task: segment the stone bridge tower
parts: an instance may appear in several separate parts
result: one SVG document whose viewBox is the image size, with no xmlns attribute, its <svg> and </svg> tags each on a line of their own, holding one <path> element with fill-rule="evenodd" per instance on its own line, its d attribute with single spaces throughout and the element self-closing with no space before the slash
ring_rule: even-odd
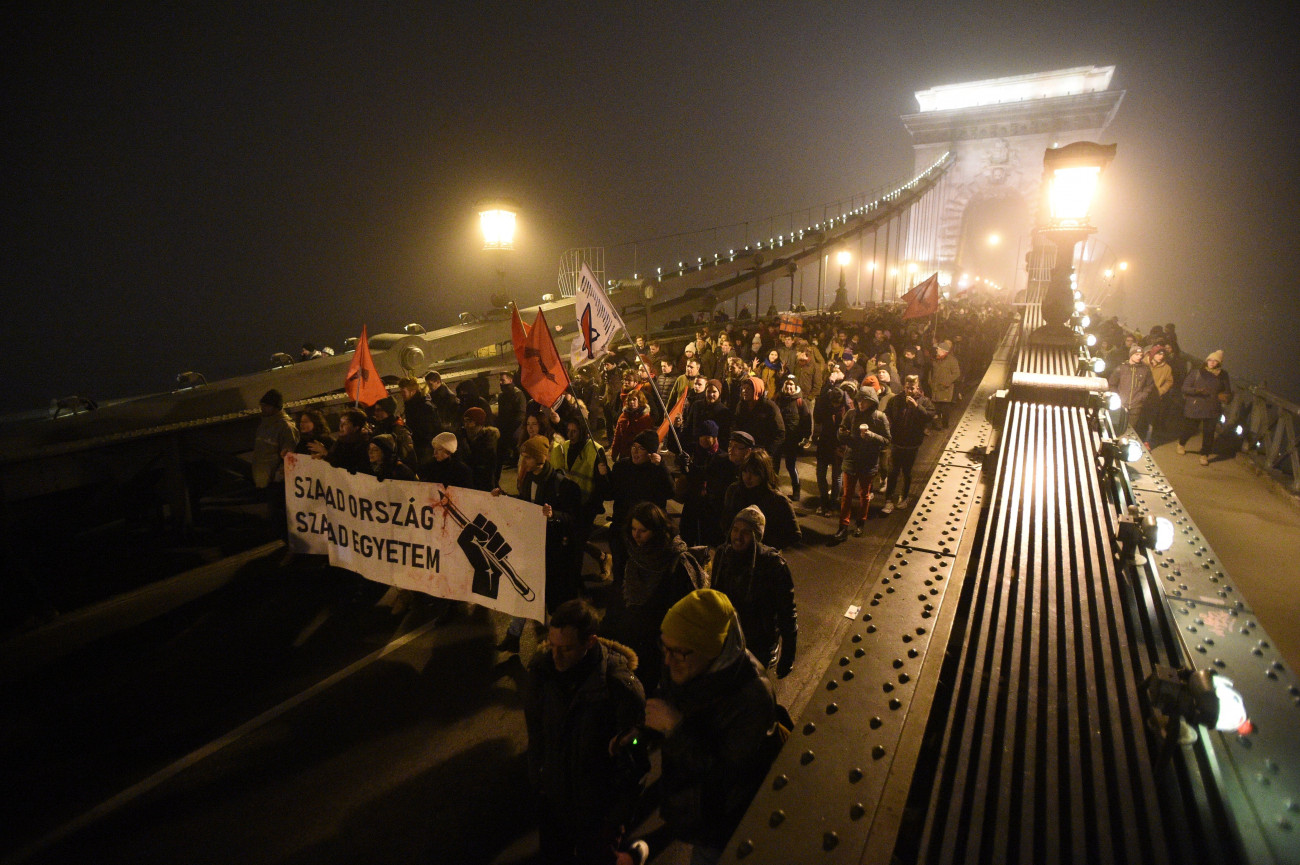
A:
<svg viewBox="0 0 1300 865">
<path fill-rule="evenodd" d="M 1098 141 L 1119 107 L 1125 91 L 1108 89 L 1115 66 L 1078 68 L 934 87 L 916 93 L 919 112 L 901 117 L 913 139 L 917 172 L 930 165 L 949 149 L 957 159 L 944 182 L 933 231 L 908 233 L 907 259 L 936 262 L 940 271 L 980 275 L 1016 292 L 1026 285 L 1024 259 L 1031 246 L 1031 231 L 1038 211 L 1043 154 L 1047 148 L 1084 140 Z"/>
</svg>

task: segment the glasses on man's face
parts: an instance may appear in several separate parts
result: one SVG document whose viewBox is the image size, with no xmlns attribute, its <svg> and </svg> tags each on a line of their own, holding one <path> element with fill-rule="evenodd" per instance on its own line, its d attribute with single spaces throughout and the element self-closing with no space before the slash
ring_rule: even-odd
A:
<svg viewBox="0 0 1300 865">
<path fill-rule="evenodd" d="M 661 637 L 659 641 L 659 645 L 663 654 L 670 659 L 680 662 L 684 662 L 689 657 L 694 654 L 694 650 L 685 648 L 671 647 L 664 643 Z"/>
</svg>

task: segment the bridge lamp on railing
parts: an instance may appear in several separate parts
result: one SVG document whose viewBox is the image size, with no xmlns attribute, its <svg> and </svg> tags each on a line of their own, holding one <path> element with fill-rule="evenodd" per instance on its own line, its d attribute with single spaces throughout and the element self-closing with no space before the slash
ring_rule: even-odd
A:
<svg viewBox="0 0 1300 865">
<path fill-rule="evenodd" d="M 831 308 L 835 310 L 843 310 L 848 308 L 848 302 L 846 284 L 846 267 L 851 261 L 851 253 L 846 249 L 840 249 L 837 254 L 836 259 L 840 267 L 838 285 L 835 298 Z"/>
<path fill-rule="evenodd" d="M 1243 736 L 1255 731 L 1241 696 L 1232 681 L 1213 670 L 1178 669 L 1157 664 L 1144 683 L 1144 691 L 1152 717 L 1153 726 L 1160 731 L 1165 740 L 1156 762 L 1158 770 L 1172 757 L 1176 746 L 1192 744 L 1198 738 L 1194 726 L 1205 726 L 1221 732 L 1233 732 Z"/>
<path fill-rule="evenodd" d="M 1142 513 L 1137 505 L 1130 505 L 1127 514 L 1118 518 L 1117 537 L 1120 543 L 1120 560 L 1139 566 L 1145 565 L 1147 560 L 1142 552 L 1144 548 L 1156 552 L 1165 552 L 1172 544 L 1174 531 L 1172 522 L 1165 518 Z"/>
</svg>

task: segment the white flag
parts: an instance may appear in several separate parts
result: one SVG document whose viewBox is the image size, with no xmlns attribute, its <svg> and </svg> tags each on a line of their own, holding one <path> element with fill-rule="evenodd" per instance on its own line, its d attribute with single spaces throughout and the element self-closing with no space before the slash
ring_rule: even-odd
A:
<svg viewBox="0 0 1300 865">
<path fill-rule="evenodd" d="M 594 360 L 607 352 L 611 342 L 620 329 L 626 328 L 618 313 L 586 264 L 581 269 L 575 300 L 575 311 L 578 327 L 578 335 L 574 345 L 573 358 L 575 367 L 581 366 Z"/>
</svg>

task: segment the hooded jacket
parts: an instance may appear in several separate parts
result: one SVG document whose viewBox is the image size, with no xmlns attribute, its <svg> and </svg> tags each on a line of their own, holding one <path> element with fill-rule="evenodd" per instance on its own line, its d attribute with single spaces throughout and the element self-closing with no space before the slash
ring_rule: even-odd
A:
<svg viewBox="0 0 1300 865">
<path fill-rule="evenodd" d="M 528 733 L 528 770 L 533 785 L 550 804 L 549 812 L 567 814 L 576 826 L 617 826 L 629 820 L 639 795 L 642 771 L 609 753 L 610 740 L 644 722 L 645 694 L 635 674 L 639 660 L 630 647 L 599 637 L 596 644 L 574 668 L 564 672 L 557 671 L 548 643 L 541 643 L 529 666 L 529 685 L 525 692 L 524 709 Z"/>
<path fill-rule="evenodd" d="M 892 442 L 889 421 L 885 414 L 877 409 L 878 401 L 872 389 L 864 387 L 858 394 L 869 393 L 873 404 L 865 410 L 855 407 L 846 413 L 838 431 L 838 440 L 846 449 L 842 469 L 846 474 L 874 475 L 878 469 L 881 450 Z M 868 428 L 864 435 L 858 428 L 865 424 Z"/>
</svg>

